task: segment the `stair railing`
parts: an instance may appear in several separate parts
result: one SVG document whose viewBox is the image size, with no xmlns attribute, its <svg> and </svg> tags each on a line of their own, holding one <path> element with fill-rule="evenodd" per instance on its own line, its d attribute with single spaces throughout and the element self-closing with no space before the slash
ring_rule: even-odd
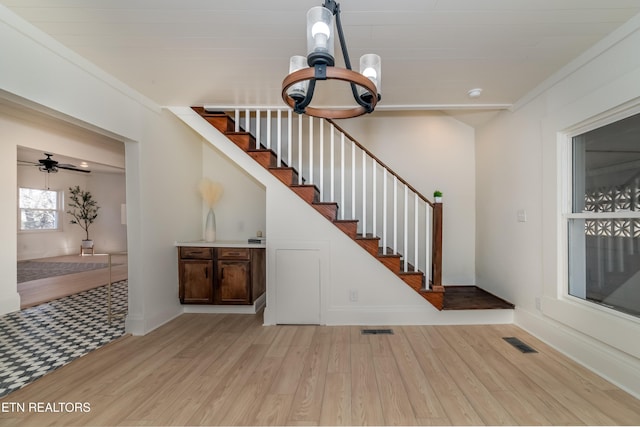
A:
<svg viewBox="0 0 640 427">
<path fill-rule="evenodd" d="M 332 120 L 328 120 L 299 115 L 294 116 L 291 109 L 273 109 L 238 108 L 228 113 L 234 117 L 236 132 L 247 131 L 255 137 L 256 149 L 267 148 L 276 153 L 277 167 L 294 167 L 298 173 L 298 184 L 314 185 L 318 188 L 321 202 L 338 202 L 340 220 L 355 219 L 359 220 L 358 231 L 361 236 L 380 237 L 380 254 L 403 254 L 403 272 L 422 271 L 425 275 L 425 283 L 435 290 L 442 290 L 442 203 L 434 203 L 429 200 Z"/>
</svg>

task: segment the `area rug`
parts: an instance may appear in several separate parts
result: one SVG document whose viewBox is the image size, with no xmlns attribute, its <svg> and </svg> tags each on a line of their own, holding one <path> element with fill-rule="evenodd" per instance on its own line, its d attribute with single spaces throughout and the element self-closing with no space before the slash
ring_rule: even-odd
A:
<svg viewBox="0 0 640 427">
<path fill-rule="evenodd" d="M 108 322 L 107 295 L 107 285 L 9 314 L 0 317 L 0 398 L 32 382 L 46 374 L 124 335 L 124 315 L 112 316 L 112 322 Z M 112 313 L 125 313 L 127 309 L 128 295 L 128 282 L 125 280 L 112 284 Z"/>
<path fill-rule="evenodd" d="M 55 262 L 21 261 L 17 263 L 17 282 L 20 283 L 45 278 L 65 275 L 109 267 L 107 263 L 77 263 Z"/>
</svg>

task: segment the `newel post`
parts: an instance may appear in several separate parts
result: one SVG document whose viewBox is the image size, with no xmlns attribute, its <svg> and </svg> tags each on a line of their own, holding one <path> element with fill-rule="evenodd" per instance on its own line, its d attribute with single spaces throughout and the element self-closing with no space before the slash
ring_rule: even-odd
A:
<svg viewBox="0 0 640 427">
<path fill-rule="evenodd" d="M 442 285 L 442 243 L 443 205 L 440 201 L 433 204 L 433 228 L 432 251 L 432 285 L 431 289 L 435 291 L 444 291 L 444 287 Z"/>
</svg>

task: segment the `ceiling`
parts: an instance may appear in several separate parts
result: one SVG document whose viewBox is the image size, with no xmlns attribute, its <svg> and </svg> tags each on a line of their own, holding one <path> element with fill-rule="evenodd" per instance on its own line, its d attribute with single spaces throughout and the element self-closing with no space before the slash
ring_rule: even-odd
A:
<svg viewBox="0 0 640 427">
<path fill-rule="evenodd" d="M 640 12 L 640 0 L 341 0 L 342 19 L 349 52 L 354 64 L 363 53 L 378 53 L 382 58 L 382 100 L 378 108 L 399 109 L 408 107 L 452 111 L 471 124 L 487 110 L 507 108 L 577 56 Z M 288 58 L 294 54 L 306 54 L 305 28 L 307 9 L 322 4 L 320 0 L 0 0 L 2 4 L 51 36 L 160 105 L 284 105 L 280 98 L 281 82 L 288 70 Z M 350 105 L 346 88 L 332 86 L 316 95 L 315 103 L 327 105 Z M 484 89 L 480 98 L 470 99 L 466 92 L 477 87 Z"/>
</svg>

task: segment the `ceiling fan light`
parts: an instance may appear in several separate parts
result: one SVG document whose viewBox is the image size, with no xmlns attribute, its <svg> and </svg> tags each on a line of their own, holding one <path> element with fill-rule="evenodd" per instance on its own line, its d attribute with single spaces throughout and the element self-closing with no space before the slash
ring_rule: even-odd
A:
<svg viewBox="0 0 640 427">
<path fill-rule="evenodd" d="M 317 6 L 310 9 L 307 14 L 307 57 L 308 63 L 311 67 L 317 63 L 322 63 L 334 66 L 334 32 L 333 13 L 328 9 L 322 6 Z"/>
<path fill-rule="evenodd" d="M 299 100 L 304 99 L 307 93 L 309 82 L 308 80 L 304 80 L 293 85 L 287 90 L 287 95 L 294 99 Z M 290 58 L 289 72 L 290 74 L 294 72 L 307 67 L 307 58 L 303 56 L 299 55 L 295 55 Z"/>
<path fill-rule="evenodd" d="M 376 88 L 378 98 L 381 94 L 381 59 L 379 55 L 375 54 L 365 54 L 360 57 L 360 73 L 373 82 Z M 358 95 L 363 99 L 372 96 L 364 87 L 358 86 Z"/>
</svg>

